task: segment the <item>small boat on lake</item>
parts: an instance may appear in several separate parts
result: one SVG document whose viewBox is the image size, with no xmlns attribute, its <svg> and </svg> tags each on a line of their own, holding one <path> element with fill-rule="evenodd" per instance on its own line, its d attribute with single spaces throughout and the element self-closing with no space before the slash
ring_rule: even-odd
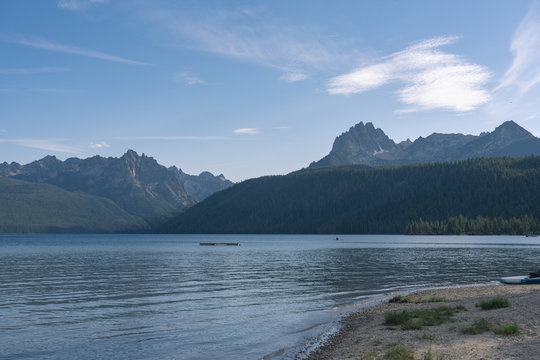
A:
<svg viewBox="0 0 540 360">
<path fill-rule="evenodd" d="M 241 243 L 239 242 L 202 242 L 201 241 L 200 246 L 241 246 Z"/>
<path fill-rule="evenodd" d="M 530 273 L 529 275 L 515 276 L 508 277 L 504 277 L 500 279 L 500 282 L 504 284 L 540 284 L 540 269 L 539 271 Z"/>
</svg>

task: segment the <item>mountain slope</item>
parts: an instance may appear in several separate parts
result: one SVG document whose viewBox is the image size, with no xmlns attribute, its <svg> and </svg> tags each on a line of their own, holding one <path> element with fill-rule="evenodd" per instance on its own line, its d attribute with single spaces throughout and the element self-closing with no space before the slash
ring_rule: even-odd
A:
<svg viewBox="0 0 540 360">
<path fill-rule="evenodd" d="M 189 209 L 164 225 L 160 231 L 168 233 L 404 233 L 406 225 L 413 220 L 443 220 L 460 214 L 473 218 L 477 216 L 496 217 L 509 217 L 527 215 L 540 218 L 540 160 L 539 156 L 517 159 L 473 159 L 460 162 L 402 166 L 393 168 L 358 168 L 350 167 L 315 169 L 293 173 L 285 176 L 264 177 L 245 181 L 210 197 Z"/>
<path fill-rule="evenodd" d="M 346 132 L 337 137 L 334 142 L 331 152 L 325 157 L 316 163 L 312 163 L 310 167 L 339 166 L 357 164 L 380 164 L 398 157 L 402 149 L 379 128 L 375 129 L 372 123 L 365 123 L 361 122 L 351 128 Z"/>
<path fill-rule="evenodd" d="M 225 189 L 233 185 L 233 183 L 225 178 L 222 174 L 215 176 L 209 172 L 203 172 L 197 176 L 184 173 L 181 169 L 177 169 L 173 166 L 170 170 L 178 172 L 178 173 L 186 191 L 195 201 L 200 202 L 212 194 Z"/>
<path fill-rule="evenodd" d="M 381 129 L 377 129 L 370 123 L 361 122 L 336 138 L 329 154 L 318 161 L 311 163 L 310 167 L 342 166 L 359 164 L 372 165 L 390 165 L 416 163 L 453 161 L 479 157 L 522 156 L 540 154 L 540 140 L 514 122 L 508 120 L 490 133 L 484 133 L 478 136 L 458 134 L 443 134 L 435 133 L 425 138 L 421 137 L 412 142 L 408 141 L 397 144 L 386 136 Z"/>
<path fill-rule="evenodd" d="M 7 233 L 16 233 L 27 232 L 34 233 L 57 232 L 82 232 L 91 233 L 137 231 L 149 231 L 149 226 L 142 219 L 127 213 L 110 200 L 86 194 L 68 192 L 53 185 L 28 182 L 0 177 L 0 232 Z"/>
<path fill-rule="evenodd" d="M 17 179 L 32 182 L 52 184 L 72 192 L 82 192 L 110 199 L 127 212 L 143 219 L 150 224 L 157 225 L 195 203 L 209 194 L 211 190 L 200 190 L 192 197 L 184 186 L 184 182 L 180 173 L 158 164 L 156 160 L 145 155 L 139 156 L 135 151 L 129 150 L 120 158 L 106 158 L 95 156 L 87 159 L 71 158 L 63 162 L 52 156 L 48 156 L 42 159 L 23 166 L 15 163 L 9 164 L 0 164 L 0 176 L 7 176 Z M 231 182 L 221 181 L 224 186 L 230 186 Z M 193 177 L 192 182 L 196 182 L 199 177 Z M 204 179 L 214 176 L 208 173 Z"/>
</svg>

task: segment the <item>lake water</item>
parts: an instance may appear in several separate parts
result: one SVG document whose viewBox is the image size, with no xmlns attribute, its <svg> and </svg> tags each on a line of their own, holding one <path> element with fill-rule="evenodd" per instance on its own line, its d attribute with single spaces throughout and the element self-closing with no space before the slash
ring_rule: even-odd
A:
<svg viewBox="0 0 540 360">
<path fill-rule="evenodd" d="M 299 357 L 338 327 L 340 317 L 347 312 L 375 304 L 387 298 L 384 294 L 401 292 L 419 288 L 492 283 L 502 276 L 525 274 L 540 267 L 540 240 L 533 238 L 501 236 L 494 237 L 366 236 L 344 236 L 337 242 L 333 236 L 237 235 L 0 235 L 0 359 L 259 359 L 263 358 L 290 359 Z M 199 242 L 241 242 L 242 246 L 199 246 Z"/>
</svg>

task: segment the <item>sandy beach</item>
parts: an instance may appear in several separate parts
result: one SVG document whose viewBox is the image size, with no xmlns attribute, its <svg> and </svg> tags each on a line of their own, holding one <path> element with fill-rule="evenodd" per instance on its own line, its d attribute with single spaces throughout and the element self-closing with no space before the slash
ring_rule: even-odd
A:
<svg viewBox="0 0 540 360">
<path fill-rule="evenodd" d="M 414 354 L 415 359 L 540 359 L 540 285 L 487 285 L 481 286 L 437 289 L 416 292 L 406 296 L 406 302 L 385 303 L 376 307 L 356 312 L 345 317 L 342 322 L 342 329 L 330 339 L 328 343 L 310 356 L 309 360 L 336 359 L 386 359 L 392 351 L 396 351 L 396 344 L 408 350 L 410 355 Z M 440 325 L 424 326 L 420 329 L 404 330 L 402 326 L 385 324 L 385 316 L 390 313 L 411 312 L 416 310 L 440 308 L 445 307 L 455 309 L 455 313 L 446 321 Z M 493 300 L 495 298 L 508 299 L 509 307 L 485 310 L 476 305 L 481 302 Z M 490 324 L 490 329 L 478 334 L 467 334 L 467 330 L 480 321 Z M 515 327 L 516 323 L 519 329 L 519 335 L 504 335 L 493 333 L 507 325 L 511 325 Z"/>
</svg>

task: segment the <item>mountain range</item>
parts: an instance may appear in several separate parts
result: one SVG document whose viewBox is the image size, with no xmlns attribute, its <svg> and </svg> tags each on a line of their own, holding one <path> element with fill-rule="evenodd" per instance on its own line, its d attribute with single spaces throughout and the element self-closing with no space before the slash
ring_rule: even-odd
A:
<svg viewBox="0 0 540 360">
<path fill-rule="evenodd" d="M 0 165 L 0 176 L 32 183 L 46 183 L 73 193 L 82 193 L 110 200 L 128 214 L 140 220 L 149 228 L 158 225 L 215 192 L 234 185 L 222 175 L 215 176 L 205 171 L 198 176 L 185 174 L 180 168 L 162 166 L 154 159 L 143 154 L 139 156 L 134 150 L 128 150 L 121 158 L 95 156 L 87 159 L 72 158 L 62 161 L 52 155 L 25 165 L 14 163 L 9 164 L 5 162 Z"/>
<path fill-rule="evenodd" d="M 511 156 L 515 157 L 540 154 L 540 139 L 536 137 L 513 121 L 506 121 L 491 132 L 486 132 L 479 135 L 449 134 L 434 133 L 424 138 L 420 137 L 413 142 L 409 140 L 397 143 L 388 137 L 383 130 L 374 127 L 372 123 L 365 123 L 361 122 L 336 138 L 329 154 L 320 160 L 310 164 L 310 168 L 319 167 L 353 165 L 396 165 L 416 163 L 457 161 L 471 158 Z"/>
<path fill-rule="evenodd" d="M 492 224 L 515 217 L 529 217 L 540 220 L 537 189 L 540 185 L 540 157 L 524 155 L 540 154 L 540 140 L 513 121 L 507 121 L 491 132 L 473 135 L 435 133 L 427 137 L 396 143 L 371 123 L 361 122 L 336 138 L 329 154 L 309 167 L 285 176 L 270 176 L 248 180 L 235 185 L 222 175 L 215 176 L 208 172 L 190 176 L 177 167 L 164 167 L 151 157 L 129 150 L 120 158 L 95 156 L 87 159 L 72 158 L 62 161 L 51 155 L 25 165 L 14 163 L 0 163 L 0 232 L 147 232 L 157 230 L 163 232 L 232 233 L 335 233 L 402 233 L 409 223 L 422 224 L 424 220 L 436 225 L 458 215 L 496 219 Z"/>
</svg>

